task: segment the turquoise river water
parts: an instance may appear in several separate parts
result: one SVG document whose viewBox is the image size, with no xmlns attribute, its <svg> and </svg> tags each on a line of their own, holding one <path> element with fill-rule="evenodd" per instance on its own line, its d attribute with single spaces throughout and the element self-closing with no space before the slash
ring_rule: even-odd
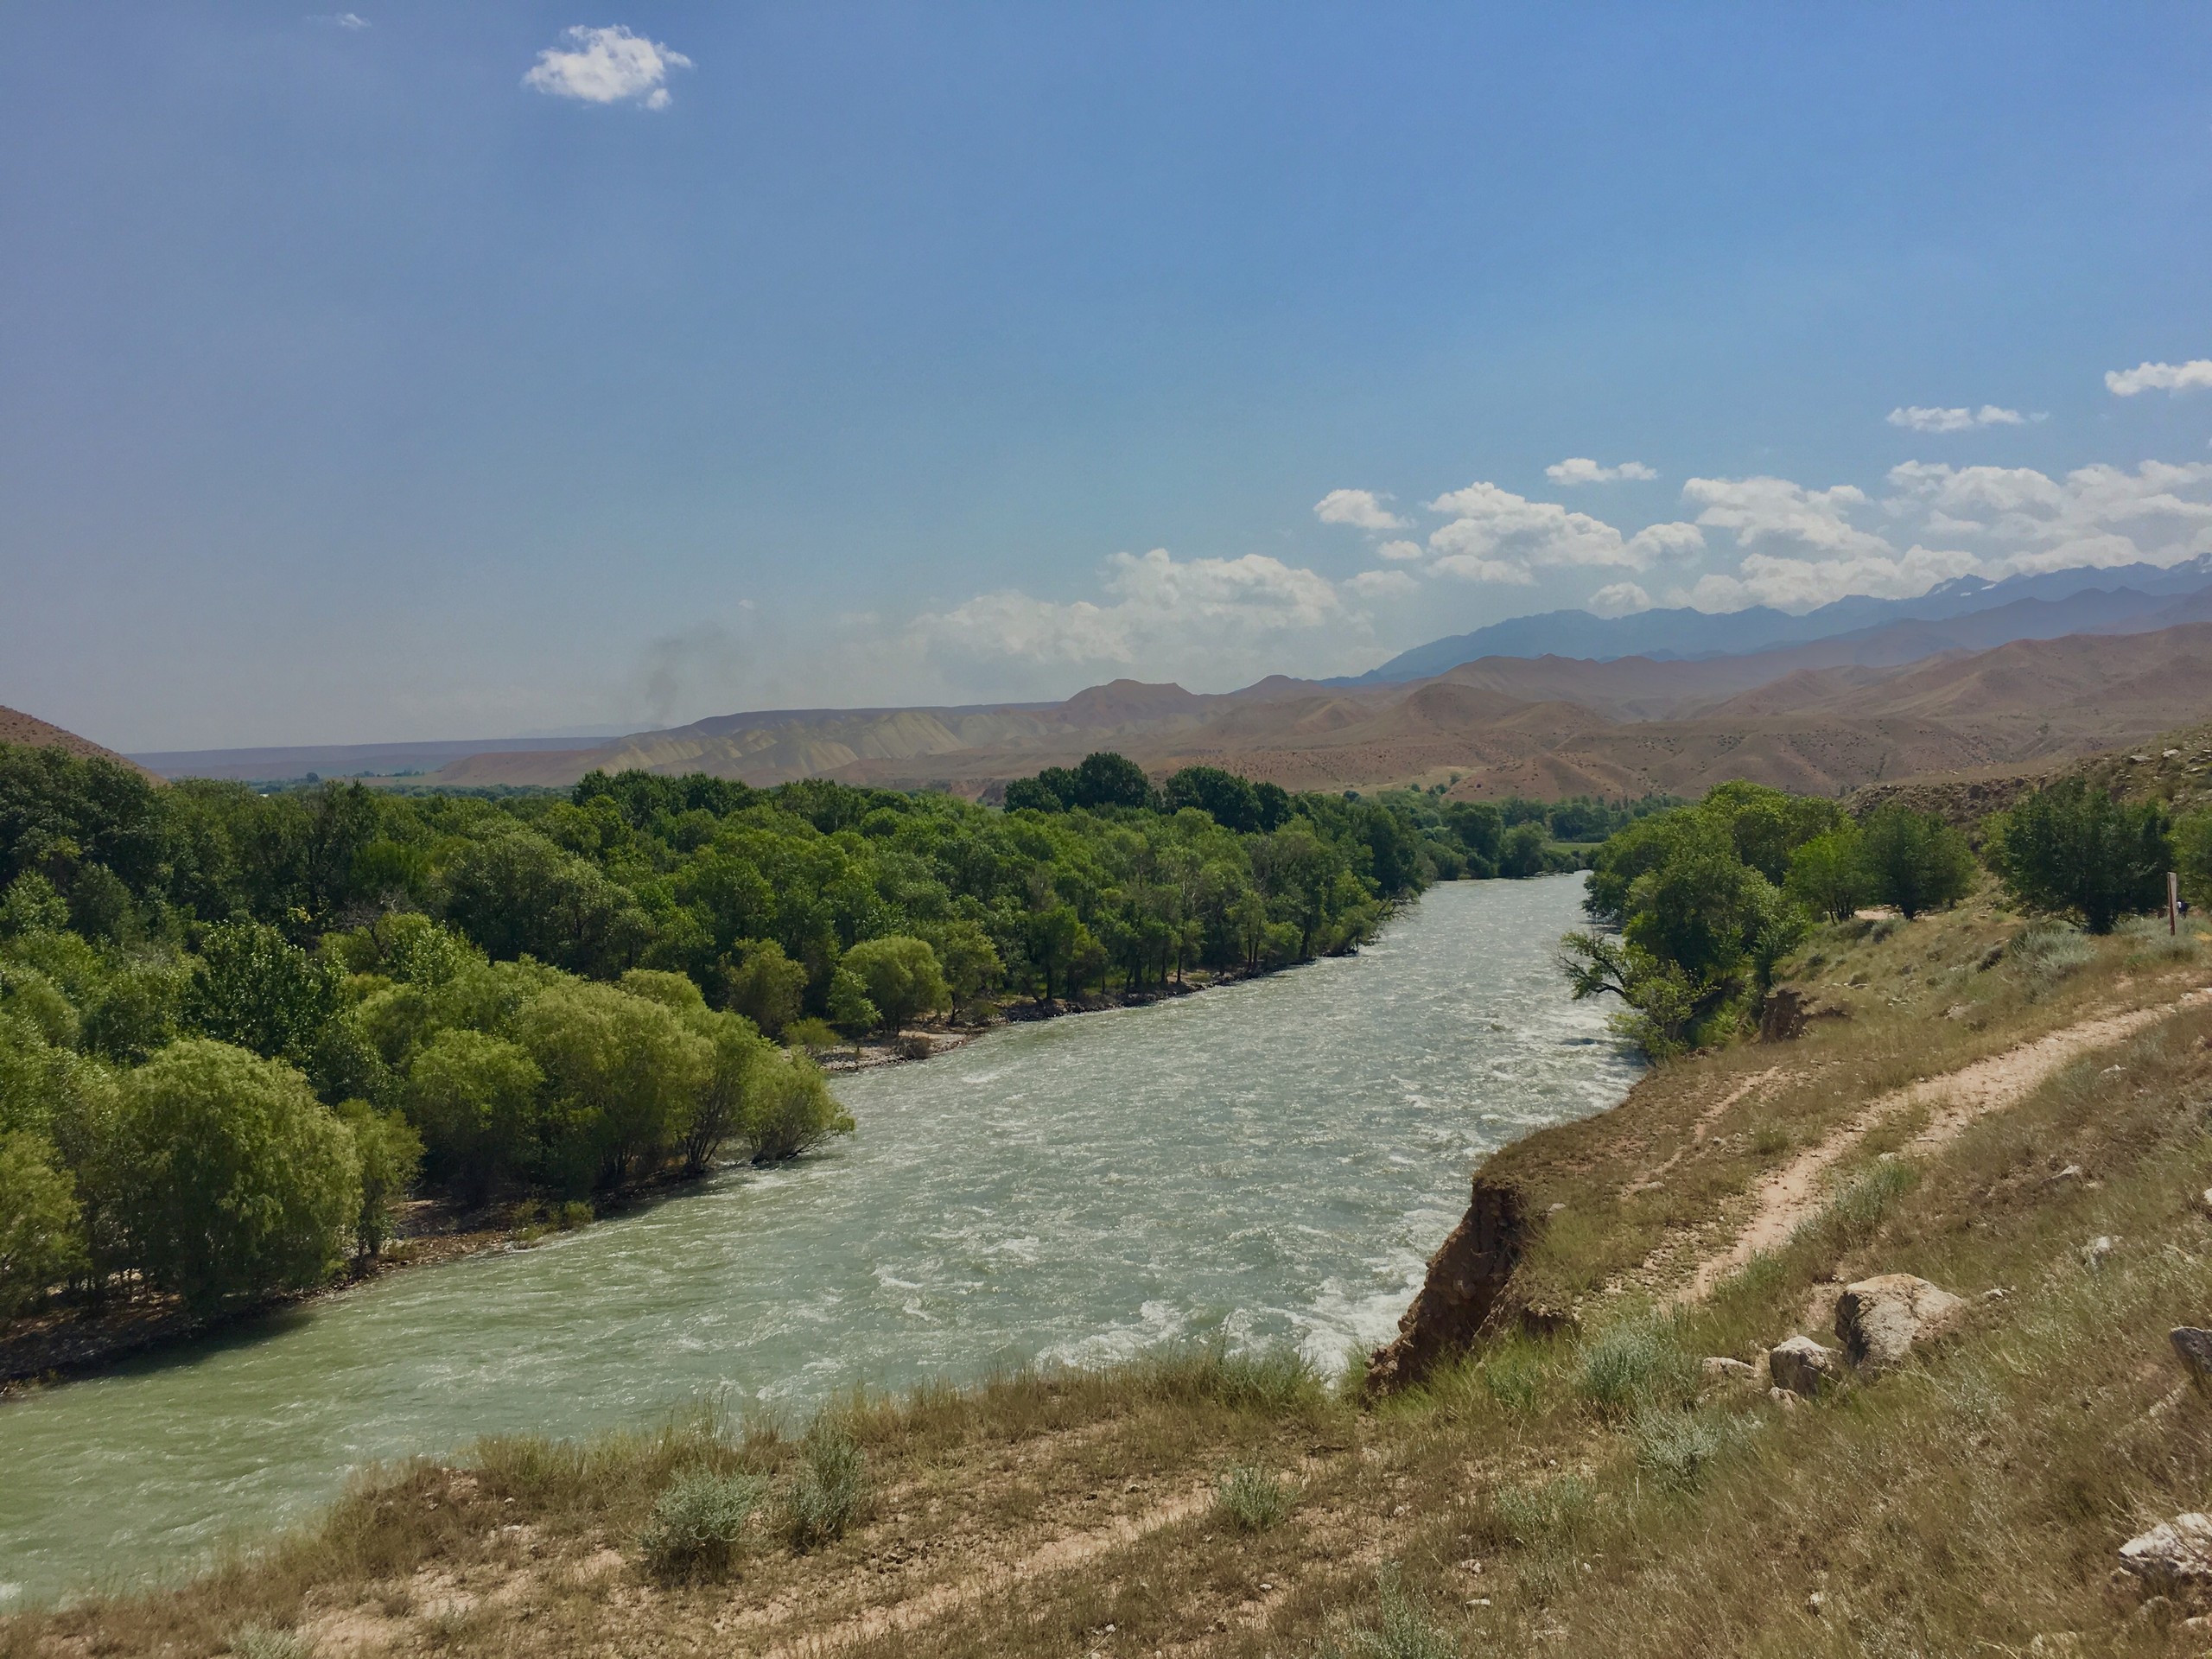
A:
<svg viewBox="0 0 2212 1659">
<path fill-rule="evenodd" d="M 828 1152 L 772 1171 L 734 1170 L 680 1197 L 543 1244 L 394 1276 L 209 1341 L 0 1405 L 0 1605 L 186 1570 L 222 1541 L 303 1517 L 365 1461 L 456 1449 L 481 1433 L 526 1430 L 569 1434 L 651 1420 L 702 1395 L 779 1407 L 795 1417 L 836 1389 L 968 1380 L 1031 1362 L 1104 1363 L 1179 1338 L 1297 1345 L 1326 1367 L 1390 1334 L 1432 1251 L 1464 1210 L 1470 1170 L 1485 1153 L 1538 1127 L 1602 1109 L 1623 1094 L 1636 1069 L 1606 1035 L 1601 1008 L 1570 1002 L 1550 962 L 1560 932 L 1579 922 L 1580 876 L 1440 886 L 1359 954 L 1154 1006 L 1003 1028 L 950 1055 L 839 1080 L 859 1133 Z"/>
</svg>

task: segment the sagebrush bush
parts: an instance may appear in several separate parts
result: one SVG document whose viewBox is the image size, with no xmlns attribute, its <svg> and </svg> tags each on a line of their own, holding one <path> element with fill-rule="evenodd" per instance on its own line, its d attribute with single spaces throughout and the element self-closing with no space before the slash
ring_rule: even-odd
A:
<svg viewBox="0 0 2212 1659">
<path fill-rule="evenodd" d="M 2005 957 L 2031 1000 L 2045 994 L 2094 958 L 2094 947 L 2078 928 L 2063 920 L 2045 918 L 2029 923 L 2005 947 Z"/>
<path fill-rule="evenodd" d="M 1647 1409 L 1635 1419 L 1632 1434 L 1637 1464 L 1643 1471 L 1664 1484 L 1686 1490 L 1699 1484 L 1713 1463 L 1727 1447 L 1732 1436 L 1720 1421 L 1704 1413 Z"/>
<path fill-rule="evenodd" d="M 1255 1533 L 1269 1529 L 1287 1517 L 1290 1506 L 1290 1493 L 1284 1482 L 1272 1472 L 1253 1465 L 1233 1465 L 1217 1484 L 1215 1510 L 1240 1530 Z"/>
<path fill-rule="evenodd" d="M 794 1549 L 806 1551 L 841 1537 L 859 1513 L 866 1496 L 865 1457 L 849 1430 L 826 1419 L 817 1419 L 802 1442 L 800 1465 L 784 1496 L 785 1530 Z"/>
<path fill-rule="evenodd" d="M 2164 963 L 2195 961 L 2202 953 L 2202 940 L 2190 926 L 2170 932 L 2168 920 L 2163 916 L 2139 916 L 2128 918 L 2119 924 L 2113 931 L 2126 943 L 2128 964 L 2136 966 L 2152 965 Z"/>
<path fill-rule="evenodd" d="M 670 1578 L 725 1573 L 737 1554 L 747 1522 L 762 1498 L 762 1483 L 742 1474 L 719 1474 L 702 1465 L 681 1472 L 658 1498 L 638 1541 L 648 1568 L 658 1576 Z"/>
<path fill-rule="evenodd" d="M 1403 1590 L 1395 1572 L 1387 1568 L 1378 1575 L 1378 1606 L 1376 1619 L 1345 1622 L 1320 1644 L 1320 1659 L 1455 1659 L 1460 1652 L 1459 1643 Z"/>
<path fill-rule="evenodd" d="M 1695 1360 L 1684 1347 L 1673 1321 L 1654 1314 L 1625 1317 L 1602 1329 L 1584 1348 L 1578 1379 L 1579 1390 L 1605 1415 L 1622 1415 L 1644 1406 L 1686 1402 L 1694 1395 L 1698 1376 Z"/>
</svg>

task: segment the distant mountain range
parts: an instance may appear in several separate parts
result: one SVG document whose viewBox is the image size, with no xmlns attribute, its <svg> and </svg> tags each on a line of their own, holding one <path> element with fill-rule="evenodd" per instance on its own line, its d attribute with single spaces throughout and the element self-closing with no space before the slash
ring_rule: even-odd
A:
<svg viewBox="0 0 2212 1659">
<path fill-rule="evenodd" d="M 1325 683 L 1367 684 L 1423 679 L 1483 657 L 1564 656 L 1600 661 L 1633 655 L 1662 660 L 1744 654 L 1878 628 L 1900 620 L 1946 621 L 2031 600 L 2056 604 L 2092 593 L 2101 594 L 2099 621 L 2107 623 L 2152 613 L 2175 597 L 2212 589 L 2212 554 L 2171 568 L 2143 564 L 2016 575 L 1994 583 L 1976 576 L 1956 577 L 1914 599 L 1846 598 L 1797 616 L 1763 606 L 1724 614 L 1669 607 L 1608 619 L 1581 610 L 1562 610 L 1520 617 L 1412 648 L 1363 675 Z M 2076 623 L 2049 632 L 2019 632 L 2006 638 L 2049 638 L 2082 626 Z M 2054 625 L 2063 613 L 2048 611 L 2043 626 Z M 2000 643 L 1983 632 L 1982 645 Z"/>
<path fill-rule="evenodd" d="M 283 776 L 413 770 L 432 785 L 565 786 L 589 771 L 704 772 L 765 785 L 803 776 L 995 798 L 1007 780 L 1103 747 L 1122 750 L 1156 773 L 1204 762 L 1303 790 L 1443 783 L 1456 796 L 1694 793 L 1730 777 L 1828 794 L 1879 780 L 2044 765 L 2202 720 L 2212 708 L 2212 556 L 2180 566 L 2066 570 L 1992 582 L 1965 577 L 1909 601 L 1850 598 L 1798 617 L 1764 608 L 1723 615 L 1672 610 L 1609 620 L 1575 611 L 1524 618 L 1418 648 L 1353 681 L 1313 682 L 1277 676 L 1228 695 L 1125 680 L 1090 688 L 1062 702 L 740 713 L 617 738 L 237 751 L 139 757 L 167 775 Z"/>
</svg>

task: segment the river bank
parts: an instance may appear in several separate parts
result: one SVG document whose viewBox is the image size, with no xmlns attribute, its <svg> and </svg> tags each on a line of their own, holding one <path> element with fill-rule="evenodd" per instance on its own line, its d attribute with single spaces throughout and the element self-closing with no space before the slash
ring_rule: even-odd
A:
<svg viewBox="0 0 2212 1659">
<path fill-rule="evenodd" d="M 1382 1341 L 1465 1201 L 1465 1171 L 1496 1146 L 1616 1101 L 1637 1071 L 1607 1039 L 1603 1010 L 1570 1002 L 1549 963 L 1558 936 L 1580 914 L 1578 878 L 1440 887 L 1361 953 L 1146 1007 L 1002 1027 L 926 1065 L 889 1065 L 839 1078 L 836 1089 L 865 1131 L 794 1165 L 724 1172 L 676 1198 L 512 1251 L 484 1251 L 435 1274 L 396 1273 L 242 1332 L 154 1354 L 0 1409 L 0 1463 L 10 1470 L 12 1503 L 0 1515 L 0 1554 L 29 1596 L 82 1583 L 84 1574 L 181 1570 L 241 1527 L 255 1531 L 327 1503 L 364 1461 L 456 1451 L 481 1433 L 585 1434 L 645 1421 L 704 1396 L 793 1420 L 838 1394 L 964 1384 L 1027 1364 L 1108 1365 L 1179 1341 L 1290 1346 L 1333 1368 L 1348 1348 Z"/>
<path fill-rule="evenodd" d="M 350 1294 L 382 1277 L 410 1269 L 447 1265 L 486 1251 L 533 1248 L 550 1233 L 574 1230 L 574 1224 L 548 1224 L 543 1205 L 524 1198 L 468 1210 L 436 1197 L 417 1197 L 401 1205 L 385 1250 L 330 1282 L 303 1291 L 270 1295 L 212 1316 L 194 1313 L 173 1296 L 149 1294 L 91 1304 L 67 1302 L 10 1322 L 0 1332 L 0 1405 L 27 1389 L 91 1377 L 146 1354 L 251 1327 L 290 1308 Z M 1155 990 L 1133 995 L 1018 1002 L 976 1021 L 918 1027 L 817 1053 L 817 1062 L 833 1077 L 941 1058 L 1002 1027 L 1124 1008 L 1145 1007 L 1266 975 L 1198 973 Z M 601 1198 L 598 1221 L 679 1197 L 712 1176 L 670 1173 L 650 1183 Z"/>
<path fill-rule="evenodd" d="M 1719 1652 L 2196 1652 L 2191 1591 L 2119 1569 L 2121 1542 L 2198 1502 L 2212 1476 L 2212 1415 L 2172 1359 L 2166 1327 L 2200 1321 L 2212 1160 L 2200 1105 L 2212 1084 L 2212 1017 L 2204 961 L 2111 939 L 2055 983 L 1990 956 L 2018 925 L 1986 906 L 1891 930 L 1826 930 L 1793 968 L 1793 986 L 1847 1009 L 1795 1040 L 1694 1057 L 1644 1077 L 1617 1109 L 1520 1136 L 1480 1176 L 1524 1216 L 1497 1320 L 1446 1345 L 1411 1389 L 1358 1401 L 1269 1362 L 1188 1352 L 1099 1370 L 1044 1370 L 828 1413 L 863 1457 L 866 1483 L 839 1534 L 795 1549 L 781 1520 L 805 1462 L 798 1424 L 703 1421 L 563 1448 L 528 1438 L 391 1472 L 286 1542 L 172 1593 L 101 1599 L 0 1624 L 0 1652 L 213 1650 L 246 1624 L 296 1632 L 305 1652 L 569 1655 L 720 1650 L 944 1656 L 1153 1652 L 1243 1659 L 1389 1632 L 1398 1652 L 1604 1650 L 1633 1659 Z M 1889 1373 L 1840 1367 L 1834 1382 L 1777 1400 L 1766 1392 L 1766 1350 L 1800 1336 L 1831 1344 L 1843 1285 L 1886 1271 L 1920 1274 L 1966 1300 L 1964 1317 Z M 689 1580 L 657 1574 L 638 1542 L 649 1511 L 681 1468 L 743 1471 L 767 1494 L 738 1535 L 734 1573 Z M 1813 1199 L 1793 1231 L 1738 1272 L 1706 1275 L 1802 1185 Z"/>
</svg>

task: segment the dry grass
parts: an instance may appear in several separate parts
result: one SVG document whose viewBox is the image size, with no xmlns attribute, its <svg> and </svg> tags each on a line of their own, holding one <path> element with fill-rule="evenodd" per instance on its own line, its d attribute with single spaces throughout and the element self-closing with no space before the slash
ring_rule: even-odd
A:
<svg viewBox="0 0 2212 1659">
<path fill-rule="evenodd" d="M 1535 1274 L 1580 1305 L 1580 1323 L 1548 1338 L 1514 1332 L 1374 1411 L 1357 1411 L 1295 1363 L 1187 1351 L 1110 1372 L 1020 1373 L 970 1389 L 841 1401 L 806 1435 L 700 1413 L 650 1432 L 572 1446 L 524 1438 L 485 1443 L 461 1470 L 414 1465 L 369 1476 L 320 1526 L 181 1589 L 0 1620 L 0 1654 L 219 1653 L 247 1626 L 321 1653 L 1039 1655 L 1404 1656 L 1602 1652 L 1618 1659 L 1715 1654 L 2196 1653 L 2202 1636 L 2108 1584 L 2116 1544 L 2152 1521 L 2212 1500 L 2212 1405 L 2180 1388 L 2164 1331 L 2212 1316 L 2212 1226 L 2196 1198 L 2212 1180 L 2212 1009 L 2192 1007 L 2057 1073 L 1940 1145 L 1915 1141 L 1925 1119 L 1889 1120 L 1832 1166 L 1821 1205 L 1791 1237 L 1690 1306 L 1669 1303 L 1654 1249 L 1721 1236 L 1755 1180 L 1897 1084 L 1949 1070 L 2107 1007 L 2169 1002 L 2204 970 L 2142 938 L 2094 942 L 2088 962 L 2046 987 L 1979 963 L 2019 925 L 1983 906 L 1885 932 L 1816 940 L 1797 968 L 1802 983 L 1855 996 L 1857 1013 L 1786 1047 L 1747 1047 L 1670 1066 L 1606 1118 L 1538 1136 L 1497 1160 L 1566 1210 L 1555 1217 Z M 1970 1298 L 1968 1327 L 1895 1375 L 1785 1410 L 1757 1388 L 1704 1385 L 1695 1362 L 1827 1330 L 1840 1281 L 1891 1269 L 1921 1274 Z M 766 1493 L 720 1575 L 652 1573 L 639 1539 L 677 1483 L 711 1478 Z M 772 1523 L 791 1491 L 840 1466 L 866 1472 L 842 1534 L 794 1541 Z M 2080 1247 L 2102 1234 L 2120 1244 L 2094 1268 Z"/>
</svg>

